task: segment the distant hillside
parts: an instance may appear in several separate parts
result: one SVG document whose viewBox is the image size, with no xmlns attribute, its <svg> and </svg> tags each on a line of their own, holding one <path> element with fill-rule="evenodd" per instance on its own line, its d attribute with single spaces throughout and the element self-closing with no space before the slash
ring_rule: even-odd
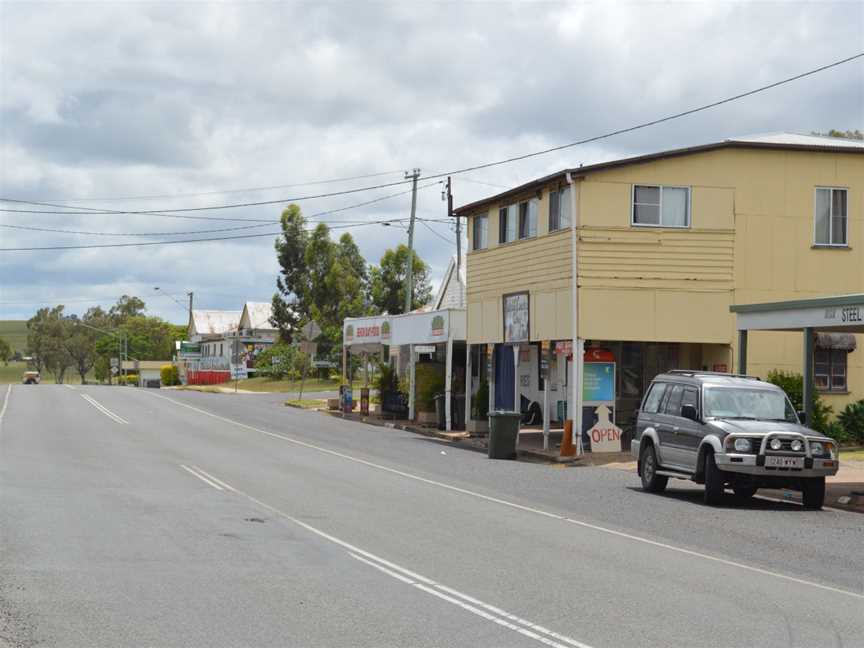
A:
<svg viewBox="0 0 864 648">
<path fill-rule="evenodd" d="M 14 351 L 19 351 L 23 354 L 26 348 L 26 341 L 27 335 L 26 320 L 0 320 L 0 337 L 7 341 Z"/>
</svg>

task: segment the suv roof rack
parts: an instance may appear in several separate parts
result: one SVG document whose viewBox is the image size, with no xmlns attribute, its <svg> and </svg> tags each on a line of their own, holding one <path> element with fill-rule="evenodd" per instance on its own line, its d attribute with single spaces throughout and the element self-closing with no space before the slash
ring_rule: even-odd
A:
<svg viewBox="0 0 864 648">
<path fill-rule="evenodd" d="M 674 369 L 663 372 L 667 374 L 693 376 L 703 375 L 716 376 L 720 376 L 736 378 L 743 378 L 762 381 L 760 377 L 756 376 L 723 372 L 692 370 Z"/>
</svg>

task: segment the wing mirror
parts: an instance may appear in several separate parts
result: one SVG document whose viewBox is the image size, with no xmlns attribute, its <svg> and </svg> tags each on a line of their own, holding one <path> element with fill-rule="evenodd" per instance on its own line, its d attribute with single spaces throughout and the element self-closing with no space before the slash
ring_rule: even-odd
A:
<svg viewBox="0 0 864 648">
<path fill-rule="evenodd" d="M 807 419 L 806 412 L 802 410 L 797 412 L 797 416 L 799 420 L 802 425 L 806 425 L 807 421 Z"/>
<path fill-rule="evenodd" d="M 686 404 L 681 407 L 681 416 L 690 420 L 694 421 L 698 421 L 698 414 L 697 410 L 695 406 L 691 404 Z"/>
</svg>

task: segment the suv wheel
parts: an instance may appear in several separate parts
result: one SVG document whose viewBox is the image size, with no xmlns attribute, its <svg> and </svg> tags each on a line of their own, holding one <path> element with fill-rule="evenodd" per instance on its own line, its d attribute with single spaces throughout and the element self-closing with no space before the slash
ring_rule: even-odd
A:
<svg viewBox="0 0 864 648">
<path fill-rule="evenodd" d="M 668 482 L 668 477 L 658 475 L 657 472 L 659 465 L 654 447 L 652 443 L 646 443 L 641 452 L 641 478 L 643 489 L 649 492 L 659 493 L 664 491 Z"/>
<path fill-rule="evenodd" d="M 713 452 L 707 452 L 704 459 L 705 464 L 704 471 L 704 482 L 705 486 L 704 497 L 705 504 L 712 505 L 716 505 L 720 503 L 723 496 L 725 482 L 723 472 L 717 466 L 715 461 Z"/>
<path fill-rule="evenodd" d="M 803 504 L 805 509 L 818 510 L 822 508 L 825 495 L 825 477 L 818 477 L 816 478 L 807 478 L 803 479 L 802 490 L 802 494 Z"/>
</svg>

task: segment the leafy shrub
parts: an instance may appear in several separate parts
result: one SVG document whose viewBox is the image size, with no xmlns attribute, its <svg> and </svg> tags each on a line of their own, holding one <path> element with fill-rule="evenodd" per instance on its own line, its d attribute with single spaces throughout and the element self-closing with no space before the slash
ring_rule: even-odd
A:
<svg viewBox="0 0 864 648">
<path fill-rule="evenodd" d="M 803 402 L 803 376 L 799 374 L 777 370 L 771 370 L 767 376 L 767 381 L 783 389 L 797 412 L 805 409 Z M 807 426 L 824 434 L 827 429 L 829 418 L 833 411 L 832 407 L 824 403 L 821 398 L 814 390 L 812 401 L 813 409 L 812 420 L 806 422 Z"/>
<path fill-rule="evenodd" d="M 256 360 L 256 370 L 259 375 L 263 375 L 275 380 L 299 380 L 305 371 L 308 376 L 311 363 L 308 355 L 300 352 L 297 346 L 279 343 L 261 353 Z"/>
<path fill-rule="evenodd" d="M 840 444 L 846 445 L 854 442 L 854 437 L 848 432 L 844 428 L 838 421 L 830 421 L 823 432 L 827 436 L 832 438 Z"/>
<path fill-rule="evenodd" d="M 122 385 L 126 385 L 137 386 L 139 378 L 138 374 L 134 373 L 127 373 L 125 376 L 121 375 L 118 376 L 118 384 Z"/>
<path fill-rule="evenodd" d="M 178 368 L 174 365 L 169 364 L 161 366 L 160 375 L 161 381 L 163 385 L 167 386 L 180 385 L 180 380 Z"/>
<path fill-rule="evenodd" d="M 842 427 L 845 433 L 849 437 L 848 441 L 853 442 L 864 443 L 864 398 L 856 402 L 849 403 L 837 417 L 837 421 Z"/>
<path fill-rule="evenodd" d="M 444 391 L 444 366 L 439 363 L 418 363 L 415 367 L 415 378 L 417 411 L 426 412 L 435 412 L 435 396 Z"/>
</svg>

